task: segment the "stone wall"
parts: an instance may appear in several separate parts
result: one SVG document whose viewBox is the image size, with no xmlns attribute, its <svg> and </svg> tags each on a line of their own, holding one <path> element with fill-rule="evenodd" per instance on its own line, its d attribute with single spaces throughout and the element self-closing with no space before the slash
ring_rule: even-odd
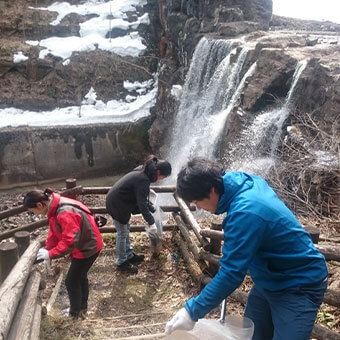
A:
<svg viewBox="0 0 340 340">
<path fill-rule="evenodd" d="M 48 180 L 62 179 L 72 176 L 79 178 L 93 176 L 117 174 L 132 168 L 143 160 L 144 156 L 150 152 L 149 148 L 147 131 L 150 126 L 150 120 L 148 119 L 132 124 L 113 124 L 66 127 L 40 128 L 31 128 L 27 127 L 12 129 L 1 129 L 0 134 L 0 189 L 10 188 L 20 185 L 29 185 Z"/>
</svg>

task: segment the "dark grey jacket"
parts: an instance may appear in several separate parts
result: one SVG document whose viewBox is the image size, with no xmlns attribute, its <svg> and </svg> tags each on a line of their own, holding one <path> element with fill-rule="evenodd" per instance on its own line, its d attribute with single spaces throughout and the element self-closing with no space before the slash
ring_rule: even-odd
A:
<svg viewBox="0 0 340 340">
<path fill-rule="evenodd" d="M 125 175 L 115 183 L 108 193 L 106 199 L 106 207 L 109 214 L 120 223 L 127 224 L 132 214 L 141 213 L 149 225 L 154 224 L 155 220 L 150 211 L 147 204 L 150 190 L 151 181 L 145 173 L 139 167 Z"/>
</svg>

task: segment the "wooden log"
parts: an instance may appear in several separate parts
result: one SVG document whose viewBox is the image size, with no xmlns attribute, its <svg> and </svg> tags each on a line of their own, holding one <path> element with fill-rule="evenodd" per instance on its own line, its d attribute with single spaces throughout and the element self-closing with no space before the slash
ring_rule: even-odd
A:
<svg viewBox="0 0 340 340">
<path fill-rule="evenodd" d="M 31 223 L 11 230 L 0 233 L 0 240 L 6 239 L 13 236 L 16 232 L 23 231 L 32 231 L 45 226 L 48 225 L 48 221 L 47 219 L 43 219 L 36 222 Z"/>
<path fill-rule="evenodd" d="M 8 217 L 19 214 L 27 210 L 23 205 L 20 205 L 20 206 L 13 208 L 5 210 L 0 212 L 0 220 L 1 220 Z"/>
<path fill-rule="evenodd" d="M 75 178 L 68 178 L 70 179 L 66 179 L 65 182 L 66 189 L 70 189 L 76 187 L 77 185 L 77 179 Z"/>
<path fill-rule="evenodd" d="M 31 329 L 34 317 L 36 307 L 38 291 L 39 290 L 40 274 L 38 271 L 32 271 L 28 279 L 25 287 L 24 292 L 17 310 L 14 317 L 8 336 L 8 340 L 18 340 L 16 339 L 24 340 L 30 340 Z"/>
<path fill-rule="evenodd" d="M 41 321 L 42 309 L 41 302 L 38 302 L 36 305 L 34 316 L 31 329 L 30 340 L 39 340 L 40 328 Z"/>
<path fill-rule="evenodd" d="M 331 243 L 340 243 L 340 237 L 326 237 L 320 236 L 319 238 L 319 242 L 320 241 Z"/>
<path fill-rule="evenodd" d="M 323 302 L 330 305 L 340 308 L 340 291 L 334 289 L 328 288 L 325 293 L 324 299 Z"/>
<path fill-rule="evenodd" d="M 11 323 L 25 286 L 37 253 L 40 247 L 40 240 L 38 239 L 31 243 L 12 270 L 0 287 L 0 339 L 6 339 L 8 334 Z"/>
<path fill-rule="evenodd" d="M 63 277 L 63 272 L 61 272 L 56 283 L 54 288 L 53 289 L 52 293 L 47 303 L 46 307 L 47 315 L 51 310 L 58 294 L 58 292 L 59 292 Z"/>
<path fill-rule="evenodd" d="M 189 232 L 185 224 L 179 215 L 175 214 L 173 214 L 173 216 L 184 238 L 187 243 L 189 249 L 192 253 L 196 261 L 198 261 L 200 260 L 199 251 L 198 247 L 196 245 L 191 239 Z"/>
<path fill-rule="evenodd" d="M 315 244 L 315 246 L 325 257 L 327 261 L 331 261 L 332 260 L 336 261 L 340 261 L 340 247 L 337 245 L 327 245 Z M 210 238 L 213 238 L 223 240 L 224 236 L 223 232 L 206 229 L 202 229 L 201 232 L 202 236 Z"/>
<path fill-rule="evenodd" d="M 174 236 L 175 241 L 178 245 L 179 247 L 184 260 L 185 260 L 187 269 L 189 273 L 195 282 L 200 283 L 201 283 L 203 276 L 202 272 L 196 261 L 194 261 L 190 255 L 189 251 L 188 251 L 186 243 L 184 242 L 178 233 L 177 232 Z"/>
<path fill-rule="evenodd" d="M 183 215 L 187 223 L 190 225 L 194 232 L 197 238 L 204 248 L 205 247 L 209 246 L 209 241 L 204 237 L 200 234 L 201 228 L 192 214 L 184 200 L 180 198 L 175 192 L 174 197 L 181 210 L 181 212 Z"/>
<path fill-rule="evenodd" d="M 30 233 L 27 231 L 19 231 L 14 234 L 15 243 L 18 245 L 18 253 L 19 257 L 21 256 L 28 247 L 30 243 Z"/>
<path fill-rule="evenodd" d="M 18 251 L 18 246 L 16 243 L 12 242 L 4 242 L 0 244 L 0 284 L 4 281 L 11 271 L 17 262 L 19 258 Z"/>
<path fill-rule="evenodd" d="M 83 187 L 82 194 L 101 194 L 106 195 L 111 188 L 112 187 Z M 175 186 L 150 186 L 150 189 L 154 190 L 157 193 L 171 193 L 175 192 L 176 188 Z"/>
<path fill-rule="evenodd" d="M 312 331 L 312 337 L 317 339 L 320 340 L 340 340 L 340 334 L 329 329 L 323 326 L 319 325 L 315 324 Z"/>
<path fill-rule="evenodd" d="M 203 250 L 201 250 L 199 255 L 201 260 L 207 261 L 209 264 L 213 264 L 214 265 L 219 266 L 219 261 L 221 257 L 217 255 L 212 254 Z"/>
<path fill-rule="evenodd" d="M 145 230 L 145 226 L 147 225 L 133 225 L 131 226 L 130 227 L 130 232 L 144 232 Z M 116 233 L 116 231 L 115 227 L 101 227 L 103 228 L 99 228 L 100 232 L 103 233 Z M 178 227 L 177 226 L 177 225 L 170 224 L 172 225 L 167 225 L 163 226 L 163 231 L 171 231 Z"/>
<path fill-rule="evenodd" d="M 318 228 L 310 226 L 305 226 L 304 229 L 308 232 L 312 239 L 312 241 L 315 245 L 316 244 L 319 242 L 320 232 Z"/>
<path fill-rule="evenodd" d="M 62 191 L 61 194 L 62 196 L 66 197 L 75 198 L 76 196 L 81 195 L 83 191 L 83 187 L 81 186 L 75 186 L 77 187 L 70 188 Z"/>
<path fill-rule="evenodd" d="M 201 232 L 201 235 L 207 238 L 219 240 L 224 240 L 224 233 L 222 231 L 207 229 L 201 229 L 200 234 Z"/>
<path fill-rule="evenodd" d="M 336 245 L 324 245 L 318 244 L 314 246 L 324 255 L 326 260 L 328 261 L 332 261 L 332 260 L 336 261 L 340 261 L 340 246 Z"/>
<path fill-rule="evenodd" d="M 173 205 L 174 206 L 160 206 L 160 209 L 164 212 L 179 212 L 180 210 L 181 209 L 177 206 Z M 95 214 L 108 214 L 106 207 L 89 207 L 90 210 Z M 197 208 L 193 205 L 190 205 L 189 208 L 191 211 L 195 211 L 196 209 Z"/>
<path fill-rule="evenodd" d="M 217 239 L 211 238 L 210 243 L 210 252 L 215 255 L 220 256 L 221 254 L 221 245 L 222 241 L 219 239 Z M 214 264 L 210 263 L 208 270 L 212 275 L 213 276 L 216 274 L 219 268 L 219 265 Z M 211 230 L 214 230 L 221 231 L 222 229 L 221 223 L 215 223 L 213 222 L 211 226 Z"/>
</svg>

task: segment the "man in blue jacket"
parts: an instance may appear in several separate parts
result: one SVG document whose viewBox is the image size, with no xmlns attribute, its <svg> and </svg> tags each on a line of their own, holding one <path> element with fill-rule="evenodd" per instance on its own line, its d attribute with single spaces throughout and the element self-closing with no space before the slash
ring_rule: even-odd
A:
<svg viewBox="0 0 340 340">
<path fill-rule="evenodd" d="M 218 273 L 197 297 L 189 299 L 185 304 L 166 325 L 166 333 L 169 334 L 178 329 L 191 330 L 194 326 L 195 322 L 216 307 L 242 283 L 248 270 L 254 283 L 248 297 L 245 315 L 253 321 L 255 326 L 253 340 L 307 340 L 310 336 L 318 310 L 322 302 L 327 285 L 327 269 L 324 257 L 314 246 L 310 237 L 293 214 L 277 196 L 263 178 L 241 172 L 224 172 L 220 164 L 202 159 L 193 159 L 179 172 L 177 180 L 177 194 L 186 201 L 195 203 L 197 207 L 217 214 L 227 213 L 222 225 L 224 232 L 224 243 Z"/>
</svg>

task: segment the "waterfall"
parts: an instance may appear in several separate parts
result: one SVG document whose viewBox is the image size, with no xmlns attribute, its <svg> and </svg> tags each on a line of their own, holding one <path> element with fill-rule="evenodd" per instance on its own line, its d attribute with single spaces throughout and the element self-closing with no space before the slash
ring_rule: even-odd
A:
<svg viewBox="0 0 340 340">
<path fill-rule="evenodd" d="M 307 60 L 299 61 L 295 70 L 291 87 L 282 106 L 263 113 L 256 117 L 252 125 L 242 132 L 238 144 L 233 146 L 229 152 L 229 159 L 237 159 L 228 166 L 231 170 L 240 170 L 259 174 L 263 176 L 275 164 L 275 154 L 281 138 L 283 125 L 294 106 L 294 93 L 298 82 L 303 71 L 307 65 Z M 270 146 L 267 151 L 268 144 Z"/>
<path fill-rule="evenodd" d="M 173 165 L 173 176 L 169 181 L 173 181 L 181 167 L 193 156 L 204 157 L 210 159 L 214 158 L 220 136 L 225 126 L 227 117 L 234 107 L 243 89 L 246 78 L 250 76 L 255 68 L 255 63 L 249 68 L 241 80 L 240 78 L 249 49 L 245 46 L 241 49 L 236 48 L 241 42 L 237 40 L 209 40 L 203 37 L 196 47 L 183 89 L 182 99 L 175 120 L 171 143 L 166 159 Z"/>
</svg>

